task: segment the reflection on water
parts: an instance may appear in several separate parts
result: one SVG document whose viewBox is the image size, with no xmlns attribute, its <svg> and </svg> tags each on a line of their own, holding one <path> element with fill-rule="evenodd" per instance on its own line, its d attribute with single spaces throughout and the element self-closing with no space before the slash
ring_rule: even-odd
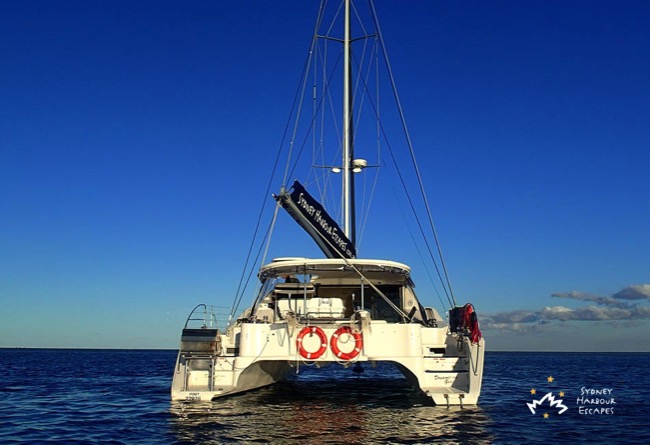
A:
<svg viewBox="0 0 650 445">
<path fill-rule="evenodd" d="M 445 443 L 492 443 L 493 437 L 489 431 L 490 418 L 480 407 L 452 408 L 436 406 L 410 389 L 401 375 L 391 365 L 383 364 L 374 369 L 367 369 L 362 376 L 354 376 L 351 370 L 336 366 L 318 370 L 311 368 L 304 370 L 297 379 L 245 394 L 205 403 L 172 402 L 171 411 L 174 415 L 172 433 L 180 443 L 305 443 L 314 444 L 351 443 L 423 443 L 435 441 Z"/>
<path fill-rule="evenodd" d="M 302 368 L 298 379 L 262 390 L 199 405 L 170 404 L 170 371 L 174 366 L 177 351 L 42 350 L 0 349 L 0 395 L 0 443 L 124 443 L 128 444 L 173 443 L 193 444 L 254 443 L 302 444 L 351 443 L 496 443 L 500 445 L 601 443 L 606 444 L 650 444 L 648 396 L 650 353 L 531 353 L 487 352 L 480 408 L 450 409 L 434 406 L 410 390 L 399 373 L 387 365 L 369 368 L 357 379 L 351 370 L 335 364 L 325 369 Z M 582 387 L 613 388 L 616 404 L 615 415 L 580 415 L 576 402 Z M 532 400 L 530 390 L 533 386 L 544 392 L 564 390 L 568 412 L 547 419 L 531 413 L 526 404 Z M 547 381 L 549 374 L 555 378 L 552 384 Z"/>
</svg>

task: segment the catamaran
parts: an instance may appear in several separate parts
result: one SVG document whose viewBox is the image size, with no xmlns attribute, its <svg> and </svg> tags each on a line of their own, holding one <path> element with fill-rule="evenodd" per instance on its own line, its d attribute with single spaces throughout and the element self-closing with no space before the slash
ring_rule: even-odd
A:
<svg viewBox="0 0 650 445">
<path fill-rule="evenodd" d="M 357 367 L 386 362 L 394 364 L 413 388 L 440 405 L 476 405 L 481 391 L 485 345 L 472 304 L 457 305 L 444 262 L 404 120 L 373 1 L 368 2 L 369 21 L 362 23 L 360 10 L 352 0 L 343 0 L 338 8 L 330 9 L 322 0 L 297 103 L 306 98 L 311 101 L 312 117 L 306 120 L 304 135 L 295 122 L 289 144 L 289 158 L 300 157 L 307 140 L 311 141 L 316 153 L 328 144 L 324 142 L 325 124 L 319 113 L 328 112 L 340 118 L 340 124 L 334 126 L 336 159 L 329 164 L 312 159 L 311 166 L 321 174 L 313 180 L 323 196 L 324 189 L 333 189 L 331 177 L 340 174 L 340 222 L 336 221 L 299 180 L 288 182 L 291 164 L 288 160 L 279 193 L 273 195 L 276 205 L 270 227 L 274 227 L 279 212 L 282 208 L 309 234 L 323 253 L 325 258 L 285 257 L 260 261 L 257 276 L 259 280 L 249 307 L 239 312 L 238 305 L 246 287 L 240 285 L 227 325 L 219 326 L 210 305 L 200 304 L 191 312 L 183 329 L 171 390 L 172 401 L 208 401 L 266 386 L 285 379 L 305 365 Z M 428 240 L 424 250 L 429 253 L 449 304 L 445 317 L 433 307 L 425 306 L 416 293 L 410 267 L 398 261 L 361 258 L 357 251 L 355 174 L 382 167 L 382 160 L 371 166 L 366 159 L 355 158 L 355 148 L 361 145 L 361 110 L 380 121 L 379 96 L 368 96 L 380 65 L 386 70 L 414 169 L 411 178 L 417 178 L 438 256 L 434 256 Z M 392 149 L 383 124 L 376 123 L 373 138 Z M 262 244 L 265 258 L 270 247 L 270 229 Z M 341 86 L 342 93 L 337 100 L 331 91 L 335 85 Z M 326 86 L 316 88 L 309 79 L 319 79 Z M 335 62 L 323 63 L 335 53 Z M 341 108 L 331 106 L 340 100 Z M 325 67 L 315 68 L 320 61 Z"/>
</svg>

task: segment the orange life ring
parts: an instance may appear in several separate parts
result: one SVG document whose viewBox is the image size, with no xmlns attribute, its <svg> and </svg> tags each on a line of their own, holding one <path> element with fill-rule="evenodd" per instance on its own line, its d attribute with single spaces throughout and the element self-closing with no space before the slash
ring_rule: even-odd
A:
<svg viewBox="0 0 650 445">
<path fill-rule="evenodd" d="M 315 326 L 305 326 L 300 332 L 297 337 L 296 343 L 298 351 L 301 356 L 306 359 L 316 359 L 323 355 L 323 354 L 327 348 L 327 337 L 323 330 L 319 327 Z M 314 352 L 310 352 L 306 350 L 303 346 L 303 339 L 307 334 L 311 335 L 316 334 L 319 338 L 321 342 L 320 348 Z"/>
<path fill-rule="evenodd" d="M 356 357 L 360 353 L 363 346 L 363 338 L 361 333 L 357 330 L 352 330 L 350 326 L 341 326 L 333 334 L 330 341 L 330 346 L 333 354 L 341 360 L 348 361 Z M 353 337 L 355 342 L 354 349 L 349 352 L 342 352 L 338 346 L 338 339 L 343 334 L 347 334 Z"/>
</svg>

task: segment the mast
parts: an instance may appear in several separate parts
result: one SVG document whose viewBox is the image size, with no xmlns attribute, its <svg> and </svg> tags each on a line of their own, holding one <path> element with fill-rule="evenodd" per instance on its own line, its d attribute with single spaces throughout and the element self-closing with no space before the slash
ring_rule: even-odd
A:
<svg viewBox="0 0 650 445">
<path fill-rule="evenodd" d="M 350 25 L 351 20 L 350 15 L 350 0 L 345 0 L 344 32 L 343 91 L 343 146 L 342 173 L 343 217 L 343 229 L 345 234 L 353 243 L 355 242 L 353 222 L 354 202 L 354 191 L 351 161 L 353 156 L 352 137 L 351 94 L 351 59 L 350 54 L 351 48 Z"/>
</svg>

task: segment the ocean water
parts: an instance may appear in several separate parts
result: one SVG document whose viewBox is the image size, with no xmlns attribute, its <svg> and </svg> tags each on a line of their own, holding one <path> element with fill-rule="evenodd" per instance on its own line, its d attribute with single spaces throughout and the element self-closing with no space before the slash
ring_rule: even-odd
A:
<svg viewBox="0 0 650 445">
<path fill-rule="evenodd" d="M 648 406 L 650 353 L 553 353 L 487 352 L 482 396 L 478 407 L 454 408 L 435 406 L 409 389 L 400 374 L 389 365 L 366 366 L 360 375 L 338 365 L 320 369 L 302 366 L 298 378 L 263 389 L 209 403 L 191 404 L 170 402 L 169 392 L 176 351 L 0 349 L 0 443 L 215 444 L 229 443 L 320 444 L 422 443 L 473 444 L 573 443 L 631 444 L 650 443 L 650 410 Z M 527 405 L 551 392 L 557 405 L 543 404 L 532 413 Z"/>
</svg>

